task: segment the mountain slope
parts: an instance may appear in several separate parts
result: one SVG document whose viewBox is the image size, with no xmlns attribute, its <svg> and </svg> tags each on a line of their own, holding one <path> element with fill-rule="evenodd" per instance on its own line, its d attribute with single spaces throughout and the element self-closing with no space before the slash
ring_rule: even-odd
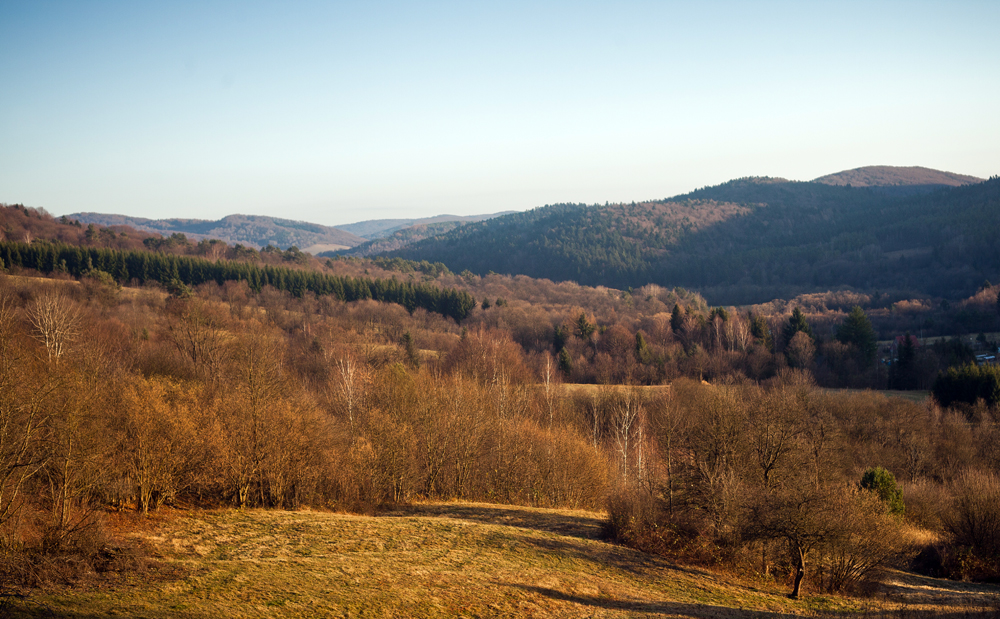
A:
<svg viewBox="0 0 1000 619">
<path fill-rule="evenodd" d="M 469 216 L 441 215 L 432 217 L 411 219 L 389 219 L 369 220 L 338 226 L 338 229 L 346 231 L 368 240 L 372 240 L 391 236 L 395 233 L 416 226 L 430 226 L 434 224 L 453 223 L 457 225 L 446 226 L 444 230 L 450 230 L 459 224 L 486 220 L 510 213 L 511 211 L 497 213 Z"/>
<path fill-rule="evenodd" d="M 714 303 L 753 303 L 815 291 L 851 287 L 870 291 L 905 290 L 920 294 L 958 298 L 969 294 L 985 280 L 1000 278 L 1000 252 L 995 241 L 1000 232 L 1000 179 L 902 197 L 871 188 L 748 177 L 662 201 L 604 206 L 555 205 L 466 226 L 392 253 L 410 259 L 443 262 L 453 271 L 520 273 L 535 277 L 622 288 L 652 283 L 698 289 Z"/>
<path fill-rule="evenodd" d="M 173 219 L 153 220 L 142 218 L 96 213 L 79 213 L 67 216 L 84 224 L 92 223 L 103 226 L 124 225 L 165 235 L 182 233 L 196 240 L 210 238 L 257 247 L 275 245 L 284 249 L 294 246 L 311 253 L 348 248 L 362 243 L 365 239 L 339 229 L 312 223 L 261 216 L 245 215 L 231 215 L 215 221 L 192 219 Z"/>
<path fill-rule="evenodd" d="M 347 251 L 328 252 L 322 255 L 334 256 L 342 253 L 347 255 L 364 257 L 401 249 L 411 244 L 433 236 L 444 234 L 466 223 L 462 221 L 452 220 L 438 222 L 409 225 L 395 230 L 386 236 L 378 236 Z"/>
</svg>

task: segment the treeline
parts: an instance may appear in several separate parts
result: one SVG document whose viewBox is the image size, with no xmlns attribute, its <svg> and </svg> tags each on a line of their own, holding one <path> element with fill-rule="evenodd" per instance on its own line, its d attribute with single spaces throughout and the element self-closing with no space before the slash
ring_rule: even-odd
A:
<svg viewBox="0 0 1000 619">
<path fill-rule="evenodd" d="M 956 299 L 967 296 L 986 279 L 999 279 L 1000 256 L 993 240 L 1000 232 L 1000 225 L 993 216 L 1000 201 L 1000 177 L 975 185 L 945 189 L 924 195 L 897 197 L 878 190 L 764 179 L 742 179 L 667 200 L 625 205 L 555 205 L 466 225 L 391 253 L 408 259 L 444 262 L 453 272 L 468 270 L 481 276 L 491 271 L 625 289 L 652 283 L 698 289 L 716 304 L 759 303 L 806 293 L 848 287 L 868 292 L 897 291 Z"/>
<path fill-rule="evenodd" d="M 394 279 L 377 279 L 331 275 L 314 271 L 267 265 L 258 265 L 241 261 L 212 260 L 153 252 L 74 246 L 68 244 L 41 242 L 30 244 L 6 241 L 0 243 L 0 266 L 31 269 L 44 273 L 62 272 L 77 277 L 96 271 L 105 273 L 120 283 L 134 282 L 139 285 L 152 281 L 175 289 L 179 286 L 194 287 L 210 281 L 220 285 L 228 281 L 245 281 L 254 292 L 268 286 L 300 296 L 307 292 L 322 296 L 329 295 L 345 301 L 371 299 L 399 304 L 411 311 L 420 308 L 448 316 L 458 321 L 464 320 L 476 302 L 468 293 L 424 283 L 401 282 Z"/>
<path fill-rule="evenodd" d="M 498 296 L 485 298 L 464 324 L 507 330 L 528 355 L 554 355 L 564 380 L 575 383 L 659 385 L 681 377 L 718 381 L 750 379 L 757 382 L 771 379 L 788 367 L 808 371 L 820 386 L 928 391 L 941 371 L 975 361 L 976 354 L 995 352 L 998 344 L 982 333 L 975 337 L 939 338 L 932 342 L 905 331 L 889 330 L 912 325 L 918 334 L 927 321 L 913 321 L 909 313 L 888 308 L 866 311 L 856 304 L 848 311 L 827 308 L 826 304 L 864 302 L 865 296 L 826 294 L 825 300 L 804 298 L 807 309 L 786 302 L 748 308 L 709 307 L 701 296 L 682 289 L 669 290 L 652 285 L 626 292 L 611 292 L 592 298 L 589 310 L 571 304 L 556 306 L 543 303 L 507 302 L 500 288 L 490 288 Z M 997 301 L 1000 287 L 989 287 L 949 313 L 983 313 L 978 327 L 992 330 L 998 324 Z M 946 327 L 946 313 L 934 313 L 940 329 Z"/>
</svg>

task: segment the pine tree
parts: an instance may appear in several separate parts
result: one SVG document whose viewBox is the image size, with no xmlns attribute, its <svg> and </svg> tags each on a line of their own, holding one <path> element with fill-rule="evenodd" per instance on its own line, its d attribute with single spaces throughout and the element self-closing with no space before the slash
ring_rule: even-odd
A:
<svg viewBox="0 0 1000 619">
<path fill-rule="evenodd" d="M 763 316 L 750 314 L 750 329 L 752 337 L 763 346 L 766 350 L 773 351 L 774 345 L 769 325 Z"/>
<path fill-rule="evenodd" d="M 877 340 L 875 332 L 870 321 L 860 306 L 855 306 L 837 329 L 836 338 L 842 343 L 855 346 L 862 361 L 869 364 L 874 361 L 877 350 Z"/>
<path fill-rule="evenodd" d="M 684 313 L 683 309 L 676 303 L 672 311 L 670 322 L 672 330 L 675 334 L 679 332 L 683 323 Z"/>
<path fill-rule="evenodd" d="M 902 488 L 897 483 L 893 473 L 882 467 L 867 468 L 860 481 L 860 487 L 864 490 L 874 493 L 886 506 L 889 512 L 893 514 L 903 514 L 905 510 Z"/>
<path fill-rule="evenodd" d="M 560 349 L 558 360 L 559 368 L 567 378 L 571 375 L 573 368 L 572 360 L 569 353 L 565 347 Z"/>
<path fill-rule="evenodd" d="M 796 307 L 784 328 L 783 334 L 786 344 L 792 340 L 796 333 L 801 332 L 812 338 L 813 336 L 811 329 L 806 320 L 804 315 L 798 307 Z"/>
</svg>

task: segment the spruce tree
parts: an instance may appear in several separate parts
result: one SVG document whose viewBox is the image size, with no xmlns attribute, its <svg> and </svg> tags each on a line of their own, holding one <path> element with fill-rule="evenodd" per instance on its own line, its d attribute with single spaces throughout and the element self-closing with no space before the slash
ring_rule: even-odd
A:
<svg viewBox="0 0 1000 619">
<path fill-rule="evenodd" d="M 802 332 L 811 338 L 813 337 L 810 327 L 806 320 L 804 315 L 798 307 L 796 307 L 783 330 L 783 334 L 786 344 L 794 337 L 797 332 Z"/>
<path fill-rule="evenodd" d="M 867 363 L 873 362 L 877 351 L 877 341 L 875 332 L 868 318 L 860 306 L 855 306 L 837 329 L 836 338 L 842 343 L 855 346 L 861 359 Z"/>
</svg>

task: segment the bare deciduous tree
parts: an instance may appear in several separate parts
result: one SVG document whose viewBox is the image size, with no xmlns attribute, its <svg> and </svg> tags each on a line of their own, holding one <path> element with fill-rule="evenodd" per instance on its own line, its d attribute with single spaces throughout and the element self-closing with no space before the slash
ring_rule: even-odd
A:
<svg viewBox="0 0 1000 619">
<path fill-rule="evenodd" d="M 368 382 L 367 370 L 359 364 L 352 354 L 345 352 L 336 359 L 336 384 L 352 433 L 356 430 L 357 413 L 364 386 Z"/>
<path fill-rule="evenodd" d="M 169 328 L 170 338 L 181 353 L 187 357 L 199 372 L 203 372 L 208 377 L 216 376 L 220 364 L 224 340 L 219 318 L 212 313 L 201 300 L 184 300 L 176 302 L 176 320 L 172 321 Z"/>
<path fill-rule="evenodd" d="M 0 525 L 17 513 L 21 491 L 24 483 L 42 467 L 45 461 L 37 446 L 41 430 L 47 418 L 43 402 L 48 390 L 47 386 L 35 385 L 33 379 L 41 372 L 34 372 L 15 340 L 15 308 L 13 300 L 9 294 L 0 294 Z"/>
<path fill-rule="evenodd" d="M 641 477 L 643 462 L 642 442 L 643 438 L 643 418 L 644 408 L 639 390 L 634 387 L 626 387 L 614 403 L 612 420 L 615 444 L 621 464 L 622 481 L 627 485 L 631 480 L 629 457 L 635 451 L 637 477 Z"/>
<path fill-rule="evenodd" d="M 49 291 L 42 294 L 35 298 L 26 308 L 28 318 L 34 329 L 33 336 L 44 345 L 50 362 L 57 363 L 59 359 L 64 353 L 69 344 L 73 342 L 79 334 L 80 318 L 78 310 L 73 302 L 58 292 Z"/>
</svg>

